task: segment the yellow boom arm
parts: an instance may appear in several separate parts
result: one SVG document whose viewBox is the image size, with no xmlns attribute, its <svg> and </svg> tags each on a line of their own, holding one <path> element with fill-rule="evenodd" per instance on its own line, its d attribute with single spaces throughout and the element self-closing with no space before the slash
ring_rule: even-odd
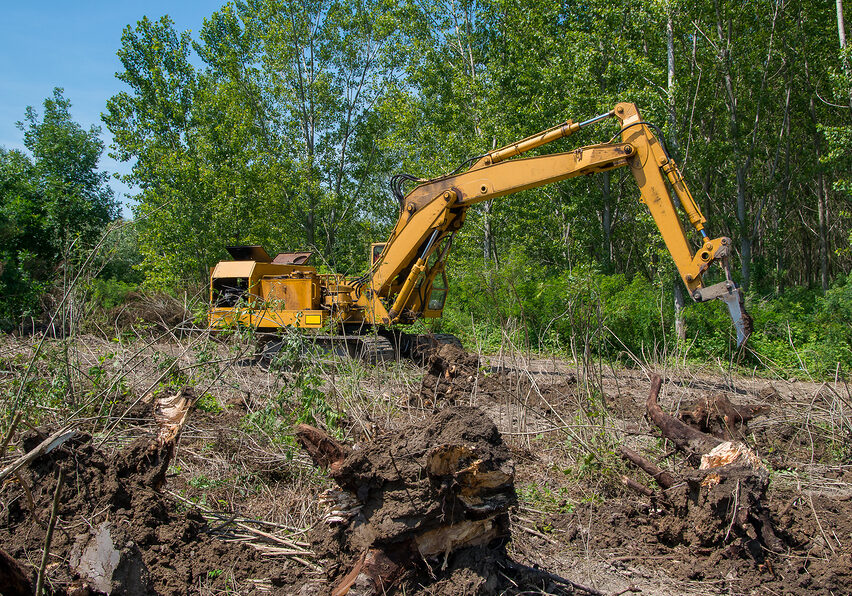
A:
<svg viewBox="0 0 852 596">
<path fill-rule="evenodd" d="M 468 208 L 477 203 L 574 177 L 628 166 L 641 192 L 641 199 L 649 209 L 679 272 L 693 299 L 700 302 L 718 298 L 726 302 L 737 330 L 738 344 L 742 345 L 750 332 L 750 320 L 743 309 L 741 292 L 731 280 L 728 258 L 731 242 L 729 238 L 710 239 L 704 230 L 705 219 L 686 185 L 678 168 L 632 103 L 620 103 L 612 111 L 580 123 L 569 121 L 481 156 L 467 171 L 422 182 L 404 197 L 399 220 L 367 276 L 354 283 L 365 291 L 358 301 L 372 316 L 372 322 L 385 324 L 409 319 L 428 310 L 428 295 L 415 291 L 417 287 L 428 289 L 438 274 L 443 274 L 443 261 L 454 233 L 461 227 Z M 609 117 L 616 117 L 621 123 L 621 142 L 584 146 L 569 152 L 519 159 L 512 159 L 530 150 L 571 135 L 586 126 Z M 673 190 L 689 222 L 701 235 L 704 244 L 694 252 L 676 210 L 675 203 L 669 188 Z M 726 273 L 726 281 L 705 288 L 703 276 L 712 263 L 719 263 Z"/>
</svg>

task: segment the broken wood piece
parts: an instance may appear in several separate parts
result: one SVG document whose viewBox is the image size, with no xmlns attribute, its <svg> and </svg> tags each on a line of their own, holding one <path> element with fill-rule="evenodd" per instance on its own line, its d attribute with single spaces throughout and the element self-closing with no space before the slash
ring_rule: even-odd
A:
<svg viewBox="0 0 852 596">
<path fill-rule="evenodd" d="M 183 387 L 177 394 L 157 399 L 154 413 L 154 417 L 160 428 L 156 440 L 159 446 L 174 443 L 186 422 L 189 413 L 196 400 L 191 390 Z"/>
<path fill-rule="evenodd" d="M 367 596 L 385 594 L 403 574 L 406 569 L 392 560 L 382 549 L 371 548 L 364 552 L 352 570 L 342 579 L 340 583 L 332 592 L 332 596 L 344 596 L 352 592 L 352 596 Z"/>
<path fill-rule="evenodd" d="M 664 437 L 672 440 L 679 449 L 695 456 L 709 452 L 723 441 L 704 433 L 686 424 L 680 420 L 664 412 L 657 402 L 662 380 L 658 375 L 653 375 L 651 383 L 651 389 L 646 404 L 647 411 L 651 419 L 660 429 Z"/>
<path fill-rule="evenodd" d="M 498 530 L 492 518 L 481 520 L 468 520 L 448 526 L 442 526 L 417 535 L 414 540 L 418 551 L 425 558 L 441 555 L 446 555 L 460 548 L 485 545 L 498 536 Z"/>
<path fill-rule="evenodd" d="M 458 486 L 457 496 L 468 508 L 486 511 L 498 508 L 499 498 L 493 503 L 487 503 L 495 493 L 511 485 L 514 477 L 514 465 L 494 466 L 484 454 L 478 453 L 476 449 L 464 445 L 446 444 L 432 448 L 427 454 L 426 467 L 431 477 L 452 477 Z"/>
<path fill-rule="evenodd" d="M 624 475 L 622 475 L 621 478 L 622 483 L 628 488 L 636 492 L 645 496 L 652 497 L 655 493 L 651 489 L 635 481 Z"/>
<path fill-rule="evenodd" d="M 676 479 L 668 472 L 664 471 L 652 462 L 626 447 L 622 446 L 619 449 L 619 454 L 625 459 L 629 461 L 647 473 L 664 489 L 670 488 L 676 483 Z"/>
<path fill-rule="evenodd" d="M 332 437 L 325 432 L 315 427 L 305 424 L 298 424 L 295 429 L 295 435 L 298 442 L 307 452 L 317 466 L 327 469 L 338 463 L 342 462 L 351 451 L 350 447 Z"/>
<path fill-rule="evenodd" d="M 49 453 L 66 442 L 74 436 L 77 432 L 69 427 L 64 427 L 46 438 L 33 449 L 16 460 L 0 472 L 0 482 L 15 472 L 22 467 L 29 464 L 40 456 Z"/>
<path fill-rule="evenodd" d="M 679 416 L 682 421 L 695 426 L 703 432 L 719 434 L 728 439 L 732 439 L 737 431 L 741 431 L 748 422 L 767 408 L 760 405 L 734 405 L 725 395 L 705 396 L 690 408 L 682 412 Z"/>
</svg>

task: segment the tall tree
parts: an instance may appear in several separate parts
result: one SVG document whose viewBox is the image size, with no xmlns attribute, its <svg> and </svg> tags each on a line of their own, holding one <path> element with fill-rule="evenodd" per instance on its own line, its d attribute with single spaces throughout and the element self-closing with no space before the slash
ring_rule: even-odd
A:
<svg viewBox="0 0 852 596">
<path fill-rule="evenodd" d="M 20 151 L 0 149 L 0 329 L 8 329 L 18 325 L 22 317 L 30 316 L 37 317 L 40 313 L 39 297 L 53 284 L 62 259 L 72 245 L 82 249 L 98 238 L 103 227 L 117 215 L 117 204 L 107 181 L 108 174 L 97 169 L 103 147 L 99 129 L 95 126 L 86 131 L 70 117 L 71 104 L 57 87 L 51 97 L 44 100 L 42 116 L 32 107 L 27 107 L 25 121 L 17 123 L 24 134 L 24 143 L 32 157 Z"/>
</svg>

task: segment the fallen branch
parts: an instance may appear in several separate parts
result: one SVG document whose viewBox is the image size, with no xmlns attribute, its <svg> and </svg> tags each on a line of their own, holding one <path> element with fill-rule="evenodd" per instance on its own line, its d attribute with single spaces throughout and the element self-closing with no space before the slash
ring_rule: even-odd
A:
<svg viewBox="0 0 852 596">
<path fill-rule="evenodd" d="M 622 483 L 628 488 L 642 495 L 650 497 L 655 495 L 654 491 L 647 487 L 635 481 L 624 475 L 622 475 L 621 478 Z"/>
<path fill-rule="evenodd" d="M 678 448 L 692 455 L 701 455 L 709 452 L 723 442 L 692 427 L 664 412 L 657 402 L 662 383 L 662 379 L 655 374 L 652 378 L 650 392 L 646 404 L 648 413 L 652 420 L 660 429 L 665 437 L 672 440 Z"/>
<path fill-rule="evenodd" d="M 625 459 L 629 461 L 647 473 L 664 489 L 671 488 L 677 481 L 671 474 L 663 470 L 652 462 L 626 447 L 623 446 L 619 448 L 619 454 Z"/>
<path fill-rule="evenodd" d="M 75 435 L 76 431 L 66 427 L 54 433 L 48 437 L 32 450 L 20 457 L 0 472 L 0 482 L 10 475 L 14 473 L 23 466 L 27 465 L 40 456 L 48 453 L 65 443 Z"/>
<path fill-rule="evenodd" d="M 19 410 L 15 415 L 12 421 L 5 437 L 0 445 L 0 459 L 5 455 L 6 449 L 13 436 L 18 425 L 22 417 L 23 412 Z"/>
</svg>

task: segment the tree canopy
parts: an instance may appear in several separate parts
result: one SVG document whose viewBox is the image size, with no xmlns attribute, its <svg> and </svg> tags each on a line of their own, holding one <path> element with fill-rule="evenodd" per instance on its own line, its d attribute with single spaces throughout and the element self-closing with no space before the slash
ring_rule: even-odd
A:
<svg viewBox="0 0 852 596">
<path fill-rule="evenodd" d="M 24 145 L 30 153 L 0 148 L 0 328 L 14 327 L 22 316 L 38 314 L 38 298 L 51 283 L 60 261 L 73 244 L 89 245 L 98 237 L 102 228 L 117 216 L 117 203 L 107 181 L 108 174 L 97 169 L 104 147 L 98 126 L 85 130 L 71 118 L 71 102 L 64 97 L 62 89 L 56 88 L 52 96 L 44 101 L 41 116 L 32 106 L 26 109 L 24 121 L 17 123 L 23 134 Z"/>
</svg>

